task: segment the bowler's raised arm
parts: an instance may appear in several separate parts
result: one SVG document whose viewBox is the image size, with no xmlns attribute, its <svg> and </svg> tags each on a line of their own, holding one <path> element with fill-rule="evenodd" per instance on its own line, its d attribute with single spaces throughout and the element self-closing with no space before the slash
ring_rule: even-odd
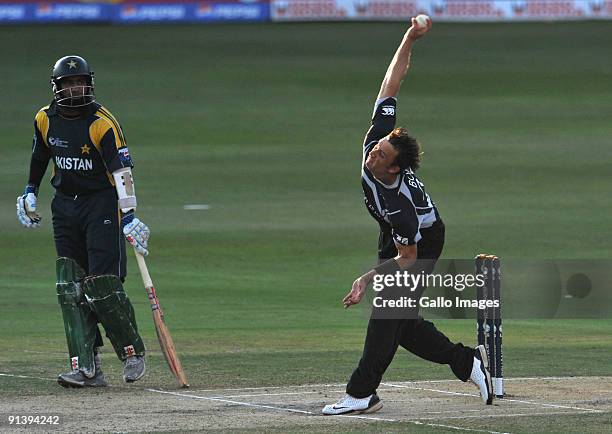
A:
<svg viewBox="0 0 612 434">
<path fill-rule="evenodd" d="M 431 20 L 427 20 L 426 26 L 420 26 L 417 22 L 416 18 L 411 18 L 411 26 L 406 32 L 394 56 L 389 65 L 381 85 L 377 99 L 382 99 L 390 97 L 397 97 L 403 79 L 408 71 L 410 64 L 410 58 L 413 41 L 414 42 L 428 32 L 432 25 Z"/>
</svg>

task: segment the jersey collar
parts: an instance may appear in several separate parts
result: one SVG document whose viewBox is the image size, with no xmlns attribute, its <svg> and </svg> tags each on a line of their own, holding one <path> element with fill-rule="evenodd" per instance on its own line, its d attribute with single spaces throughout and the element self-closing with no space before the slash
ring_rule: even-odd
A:
<svg viewBox="0 0 612 434">
<path fill-rule="evenodd" d="M 90 104 L 84 108 L 82 115 L 84 117 L 88 116 L 94 113 L 98 110 L 99 106 L 96 102 L 92 102 L 94 103 Z M 49 106 L 49 108 L 47 111 L 48 116 L 54 116 L 59 115 L 58 110 L 58 106 L 55 100 L 53 100 Z"/>
<path fill-rule="evenodd" d="M 378 182 L 384 187 L 388 189 L 394 189 L 398 187 L 400 182 L 401 175 L 399 174 L 398 174 L 395 180 L 392 184 L 386 184 L 382 181 L 375 177 L 373 178 Z"/>
</svg>

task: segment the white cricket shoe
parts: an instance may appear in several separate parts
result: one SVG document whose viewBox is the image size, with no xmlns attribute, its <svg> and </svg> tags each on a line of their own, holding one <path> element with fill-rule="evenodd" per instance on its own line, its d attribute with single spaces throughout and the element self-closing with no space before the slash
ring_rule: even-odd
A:
<svg viewBox="0 0 612 434">
<path fill-rule="evenodd" d="M 322 413 L 325 415 L 359 414 L 374 413 L 383 407 L 382 401 L 375 393 L 365 398 L 359 399 L 347 394 L 335 404 L 327 405 L 323 408 Z"/>
<path fill-rule="evenodd" d="M 469 380 L 476 385 L 479 389 L 481 397 L 484 403 L 491 406 L 493 399 L 493 393 L 492 382 L 489 370 L 488 369 L 488 358 L 484 345 L 480 345 L 475 348 L 475 352 L 472 370 Z"/>
</svg>

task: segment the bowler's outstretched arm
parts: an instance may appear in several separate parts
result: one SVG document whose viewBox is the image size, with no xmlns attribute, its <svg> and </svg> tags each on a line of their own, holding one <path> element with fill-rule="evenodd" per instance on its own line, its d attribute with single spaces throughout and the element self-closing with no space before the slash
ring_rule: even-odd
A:
<svg viewBox="0 0 612 434">
<path fill-rule="evenodd" d="M 383 99 L 389 97 L 397 97 L 403 79 L 407 73 L 410 65 L 410 57 L 413 42 L 423 36 L 432 26 L 431 20 L 428 19 L 427 26 L 423 27 L 419 26 L 415 18 L 411 19 L 411 26 L 406 32 L 394 56 L 389 65 L 381 85 L 377 99 Z"/>
</svg>

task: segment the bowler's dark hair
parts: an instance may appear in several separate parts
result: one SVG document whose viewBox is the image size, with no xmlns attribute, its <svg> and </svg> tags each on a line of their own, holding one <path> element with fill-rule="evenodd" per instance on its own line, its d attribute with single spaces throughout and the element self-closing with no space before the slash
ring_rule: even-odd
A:
<svg viewBox="0 0 612 434">
<path fill-rule="evenodd" d="M 418 169 L 420 165 L 421 149 L 419 144 L 415 138 L 409 135 L 408 131 L 404 128 L 395 128 L 389 135 L 389 141 L 398 153 L 398 154 L 394 162 L 395 165 L 399 166 L 401 170 L 411 168 L 414 172 Z"/>
</svg>

